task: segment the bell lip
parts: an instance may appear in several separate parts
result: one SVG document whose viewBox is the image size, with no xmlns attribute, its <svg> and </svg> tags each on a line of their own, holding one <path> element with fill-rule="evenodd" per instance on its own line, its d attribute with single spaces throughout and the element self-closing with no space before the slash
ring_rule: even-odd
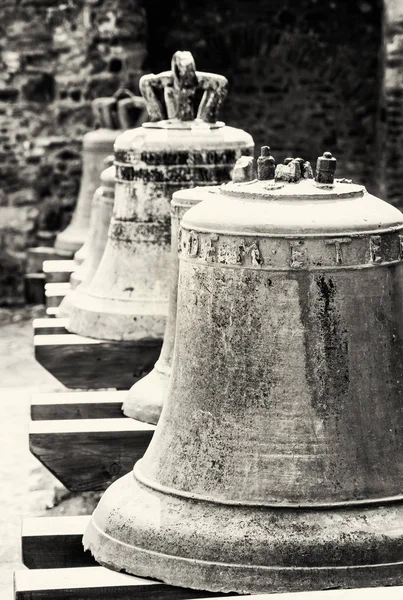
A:
<svg viewBox="0 0 403 600">
<path fill-rule="evenodd" d="M 304 591 L 329 587 L 373 587 L 379 585 L 399 585 L 403 584 L 402 526 L 396 527 L 403 510 L 402 504 L 368 509 L 322 511 L 269 509 L 268 512 L 249 507 L 237 514 L 229 506 L 206 510 L 201 503 L 181 499 L 174 502 L 158 492 L 154 493 L 135 481 L 131 472 L 111 485 L 102 498 L 91 519 L 83 538 L 84 549 L 89 549 L 99 563 L 112 569 L 161 580 L 168 584 L 202 590 L 245 593 L 254 593 L 274 591 Z M 256 536 L 253 545 L 242 542 L 249 539 L 247 534 Z M 242 520 L 242 528 L 234 527 L 238 518 Z M 166 513 L 169 519 L 160 521 L 159 515 Z M 219 545 L 221 562 L 217 561 L 217 544 Z M 330 543 L 334 551 L 324 551 Z M 300 523 L 306 520 L 306 524 L 301 530 Z M 214 526 L 218 534 L 214 536 Z"/>
<path fill-rule="evenodd" d="M 326 510 L 330 509 L 379 506 L 384 506 L 392 503 L 403 502 L 403 491 L 401 495 L 379 498 L 355 500 L 312 503 L 308 502 L 299 503 L 295 502 L 263 502 L 253 501 L 217 499 L 212 497 L 173 488 L 169 487 L 147 478 L 140 470 L 142 459 L 139 459 L 133 467 L 133 477 L 143 486 L 163 494 L 197 502 L 201 502 L 226 506 L 259 508 L 264 509 L 291 509 L 314 510 Z"/>
<path fill-rule="evenodd" d="M 197 559 L 159 552 L 123 543 L 102 531 L 96 523 L 93 514 L 83 537 L 82 543 L 85 551 L 89 551 L 100 565 L 113 570 L 136 576 L 164 582 L 169 585 L 213 592 L 245 594 L 280 592 L 299 592 L 337 588 L 343 589 L 376 587 L 386 585 L 384 571 L 397 569 L 396 579 L 391 585 L 400 586 L 403 582 L 403 561 L 374 564 L 308 566 L 310 567 L 274 565 L 247 565 Z M 124 546 L 140 555 L 157 568 L 162 560 L 182 566 L 180 574 L 172 576 L 169 572 L 164 566 L 158 571 L 151 574 L 148 570 L 141 567 L 132 567 L 101 558 L 107 543 Z M 332 577 L 340 576 L 344 579 L 338 584 L 325 589 L 321 580 L 322 574 Z M 298 585 L 300 578 L 306 576 L 316 580 L 309 589 Z M 353 579 L 355 574 L 362 574 L 364 584 L 360 585 L 353 581 L 347 587 L 345 579 Z M 210 578 L 214 572 L 222 580 L 214 584 L 206 581 L 207 569 Z M 289 574 L 294 582 L 290 585 L 286 583 L 278 584 L 278 579 L 283 576 L 285 580 Z M 245 587 L 244 580 L 248 573 L 255 583 Z M 271 587 L 267 582 L 266 576 L 271 574 L 275 582 Z M 97 544 L 90 541 L 90 537 L 97 539 Z M 375 582 L 370 579 L 375 575 Z M 232 583 L 224 583 L 225 579 Z"/>
<path fill-rule="evenodd" d="M 222 121 L 217 121 L 213 123 L 209 123 L 201 119 L 196 119 L 189 121 L 183 121 L 179 119 L 165 119 L 160 121 L 152 122 L 146 122 L 141 125 L 143 128 L 150 129 L 171 129 L 182 130 L 205 129 L 218 129 L 224 127 L 225 123 Z"/>
</svg>

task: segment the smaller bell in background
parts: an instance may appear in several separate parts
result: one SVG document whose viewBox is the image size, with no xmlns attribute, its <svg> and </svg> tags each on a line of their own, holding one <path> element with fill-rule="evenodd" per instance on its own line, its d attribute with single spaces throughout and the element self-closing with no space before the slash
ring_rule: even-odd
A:
<svg viewBox="0 0 403 600">
<path fill-rule="evenodd" d="M 175 53 L 172 59 L 172 70 L 157 75 L 151 74 L 143 76 L 140 81 L 140 89 L 145 99 L 150 120 L 141 127 L 127 131 L 117 138 L 114 146 L 116 171 L 114 208 L 105 251 L 94 277 L 83 293 L 79 294 L 71 308 L 68 326 L 69 331 L 81 335 L 106 340 L 146 340 L 151 343 L 163 337 L 167 316 L 170 279 L 170 203 L 173 193 L 179 189 L 218 184 L 229 180 L 231 171 L 237 159 L 243 154 L 252 154 L 254 146 L 251 136 L 242 130 L 230 127 L 217 120 L 218 110 L 226 94 L 227 80 L 221 75 L 196 71 L 193 56 L 185 51 Z"/>
<path fill-rule="evenodd" d="M 113 165 L 113 156 L 110 156 L 105 159 L 104 163 L 107 168 L 101 173 L 100 181 L 101 185 L 95 192 L 93 197 L 89 232 L 87 243 L 87 251 L 84 261 L 70 277 L 71 289 L 65 296 L 59 306 L 58 313 L 58 317 L 63 318 L 68 318 L 73 304 L 77 294 L 81 293 L 90 282 L 95 273 L 103 254 L 107 240 L 108 232 L 113 209 L 114 200 L 115 178 L 115 168 Z"/>
<path fill-rule="evenodd" d="M 169 379 L 171 374 L 175 340 L 177 309 L 177 296 L 179 263 L 178 250 L 180 221 L 184 215 L 190 208 L 206 198 L 206 194 L 218 191 L 218 186 L 208 186 L 177 191 L 173 195 L 171 203 L 171 274 L 168 315 L 161 354 L 152 371 L 133 385 L 122 407 L 124 414 L 129 417 L 152 424 L 157 424 L 168 390 Z M 252 156 L 242 156 L 237 160 L 232 173 L 232 180 L 237 182 L 250 180 L 254 177 L 255 161 Z M 221 195 L 217 194 L 215 198 L 219 202 Z"/>
<path fill-rule="evenodd" d="M 114 143 L 118 135 L 123 131 L 122 126 L 127 124 L 128 120 L 132 121 L 132 126 L 145 120 L 146 113 L 144 99 L 124 90 L 125 94 L 131 95 L 118 112 L 118 102 L 122 95 L 122 90 L 118 90 L 114 97 L 104 97 L 95 99 L 92 103 L 92 111 L 95 124 L 97 128 L 83 136 L 82 162 L 82 173 L 79 194 L 71 222 L 66 229 L 57 235 L 55 243 L 55 248 L 75 253 L 74 259 L 78 265 L 84 261 L 86 251 L 85 244 L 88 236 L 90 220 L 92 199 L 95 192 L 99 185 L 100 176 L 103 169 L 103 161 L 113 150 Z"/>
</svg>

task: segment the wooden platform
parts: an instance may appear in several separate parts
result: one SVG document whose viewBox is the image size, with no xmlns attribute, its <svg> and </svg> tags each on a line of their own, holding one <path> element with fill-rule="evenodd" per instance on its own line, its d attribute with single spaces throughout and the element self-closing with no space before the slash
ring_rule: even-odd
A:
<svg viewBox="0 0 403 600">
<path fill-rule="evenodd" d="M 77 269 L 77 263 L 73 260 L 47 260 L 43 262 L 43 271 L 45 278 L 46 283 L 68 283 L 70 279 L 71 274 Z"/>
<path fill-rule="evenodd" d="M 47 393 L 36 394 L 31 397 L 31 417 L 32 421 L 43 420 L 56 420 L 117 418 L 121 419 L 125 417 L 121 409 L 122 404 L 125 399 L 127 394 L 127 390 L 122 391 L 101 391 L 69 392 Z"/>
<path fill-rule="evenodd" d="M 162 340 L 153 340 L 141 342 L 131 341 L 105 341 L 80 336 L 70 333 L 66 329 L 66 320 L 55 317 L 51 319 L 35 319 L 33 324 L 34 330 L 34 350 L 36 360 L 55 377 L 69 389 L 128 389 L 139 379 L 151 371 L 160 354 L 162 344 Z"/>
<path fill-rule="evenodd" d="M 42 247 L 30 248 L 27 253 L 27 272 L 24 278 L 25 286 L 25 299 L 28 304 L 45 304 L 46 300 L 44 287 L 47 281 L 45 273 L 43 271 L 43 266 L 45 262 L 51 262 L 54 264 L 58 263 L 71 262 L 72 254 L 69 252 L 57 250 L 51 247 Z M 62 281 L 68 281 L 67 278 Z"/>
<path fill-rule="evenodd" d="M 69 281 L 63 283 L 45 283 L 45 303 L 46 307 L 58 307 L 66 294 L 71 288 Z"/>
<path fill-rule="evenodd" d="M 125 417 L 121 411 L 121 405 L 128 391 L 120 392 L 93 392 L 45 394 L 33 396 L 31 407 L 32 420 L 29 431 L 29 445 L 31 451 L 41 463 L 61 481 L 66 488 L 72 491 L 87 491 L 104 490 L 115 480 L 130 471 L 137 460 L 142 457 L 152 437 L 155 426 L 147 424 Z"/>
<path fill-rule="evenodd" d="M 226 595 L 170 586 L 155 580 L 141 578 L 112 571 L 97 565 L 89 552 L 84 552 L 81 541 L 89 516 L 82 517 L 69 517 L 33 518 L 24 520 L 22 531 L 22 558 L 24 565 L 31 570 L 17 570 L 14 579 L 15 600 L 132 600 L 143 597 L 149 600 L 183 600 L 195 598 L 210 598 L 226 596 L 230 600 L 396 600 L 401 600 L 403 596 L 403 587 L 371 588 L 276 594 L 266 594 L 246 596 Z"/>
</svg>

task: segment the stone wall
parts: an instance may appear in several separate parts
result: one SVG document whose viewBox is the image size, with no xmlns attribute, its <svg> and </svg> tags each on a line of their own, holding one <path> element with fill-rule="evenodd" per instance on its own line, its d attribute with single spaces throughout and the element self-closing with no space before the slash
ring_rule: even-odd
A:
<svg viewBox="0 0 403 600">
<path fill-rule="evenodd" d="M 386 4 L 385 27 L 384 31 L 385 37 L 385 51 L 384 94 L 385 118 L 384 122 L 385 128 L 385 145 L 383 157 L 384 177 L 384 192 L 389 201 L 403 210 L 403 3 L 399 0 L 388 0 Z"/>
<path fill-rule="evenodd" d="M 214 70 L 227 76 L 230 82 L 230 91 L 222 114 L 227 123 L 245 128 L 254 136 L 257 146 L 269 144 L 277 161 L 289 156 L 300 156 L 312 161 L 325 150 L 331 150 L 339 161 L 339 176 L 352 177 L 374 191 L 378 190 L 380 143 L 377 126 L 380 114 L 382 78 L 382 24 L 383 2 L 379 0 L 277 0 L 203 0 L 166 0 L 164 15 L 157 10 L 148 13 L 150 67 L 158 70 L 167 66 L 162 47 L 169 56 L 175 49 L 186 48 L 193 52 L 199 70 Z M 156 7 L 159 0 L 152 0 Z"/>
<path fill-rule="evenodd" d="M 27 247 L 51 244 L 56 232 L 67 225 L 76 199 L 81 171 L 81 138 L 91 127 L 90 101 L 96 96 L 112 94 L 121 83 L 135 90 L 141 73 L 146 51 L 146 22 L 144 8 L 139 0 L 1 0 L 0 5 L 0 305 L 24 302 L 23 279 Z"/>
<path fill-rule="evenodd" d="M 91 126 L 89 103 L 94 96 L 110 94 L 122 83 L 135 90 L 141 70 L 158 72 L 169 68 L 171 55 L 178 49 L 188 49 L 195 55 L 197 68 L 225 74 L 230 82 L 230 92 L 222 112 L 223 121 L 251 132 L 258 146 L 269 143 L 277 160 L 296 154 L 312 161 L 325 149 L 333 152 L 339 161 L 338 174 L 363 183 L 373 192 L 382 190 L 382 167 L 388 177 L 383 188 L 393 203 L 403 207 L 403 102 L 403 72 L 400 62 L 403 34 L 400 0 L 388 0 L 384 30 L 388 42 L 384 99 L 382 91 L 383 73 L 383 0 L 254 0 L 103 0 L 1 0 L 0 13 L 0 305 L 23 301 L 23 277 L 27 247 L 52 243 L 55 233 L 67 225 L 77 194 L 80 172 L 80 138 Z"/>
</svg>

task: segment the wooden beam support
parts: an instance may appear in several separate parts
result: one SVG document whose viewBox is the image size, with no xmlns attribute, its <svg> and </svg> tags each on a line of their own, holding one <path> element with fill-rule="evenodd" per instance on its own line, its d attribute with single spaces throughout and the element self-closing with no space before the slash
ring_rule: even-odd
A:
<svg viewBox="0 0 403 600">
<path fill-rule="evenodd" d="M 61 516 L 28 518 L 23 519 L 22 528 L 22 563 L 30 569 L 41 569 L 69 567 L 84 567 L 97 565 L 90 552 L 84 550 L 82 543 L 82 537 L 90 517 L 87 515 L 81 516 L 65 517 Z"/>
<path fill-rule="evenodd" d="M 32 421 L 49 420 L 84 419 L 117 418 L 125 418 L 121 408 L 123 403 L 129 391 L 125 390 L 123 391 L 98 391 L 45 393 L 33 395 L 31 399 L 31 417 Z"/>
<path fill-rule="evenodd" d="M 89 491 L 104 490 L 116 479 L 131 471 L 135 462 L 142 457 L 152 437 L 155 426 L 124 417 L 105 419 L 85 419 L 42 421 L 31 421 L 29 439 L 30 450 L 47 469 L 57 477 L 66 488 L 72 491 Z"/>
<path fill-rule="evenodd" d="M 208 598 L 221 596 L 212 593 L 171 586 L 155 580 L 141 578 L 116 572 L 102 567 L 80 567 L 82 568 L 22 570 L 14 573 L 14 600 L 142 600 L 190 600 L 198 598 Z"/>
<path fill-rule="evenodd" d="M 46 279 L 46 283 L 60 283 L 69 282 L 71 274 L 77 269 L 78 265 L 74 260 L 45 260 L 43 263 L 43 270 Z"/>
<path fill-rule="evenodd" d="M 67 293 L 71 288 L 69 281 L 64 283 L 45 283 L 45 299 L 46 307 L 59 306 L 62 300 Z"/>
<path fill-rule="evenodd" d="M 43 335 L 64 334 L 68 333 L 66 326 L 68 322 L 68 319 L 60 319 L 38 318 L 33 320 L 33 327 L 34 335 Z"/>
<path fill-rule="evenodd" d="M 89 389 L 104 389 L 108 388 L 123 389 L 128 389 L 139 379 L 150 372 L 158 358 L 161 350 L 162 340 L 151 340 L 142 342 L 132 341 L 106 341 L 83 337 L 73 334 L 57 334 L 53 335 L 34 335 L 35 359 L 55 377 L 68 388 Z"/>
<path fill-rule="evenodd" d="M 150 579 L 144 579 L 133 576 L 115 572 L 102 567 L 86 568 L 70 569 L 50 569 L 30 571 L 17 571 L 14 575 L 14 600 L 140 600 L 144 598 L 148 600 L 190 600 L 198 598 L 219 598 L 224 596 L 229 600 L 385 600 L 400 600 L 403 596 L 403 587 L 392 587 L 352 589 L 345 590 L 341 589 L 276 594 L 242 595 L 227 595 L 175 587 Z"/>
</svg>

